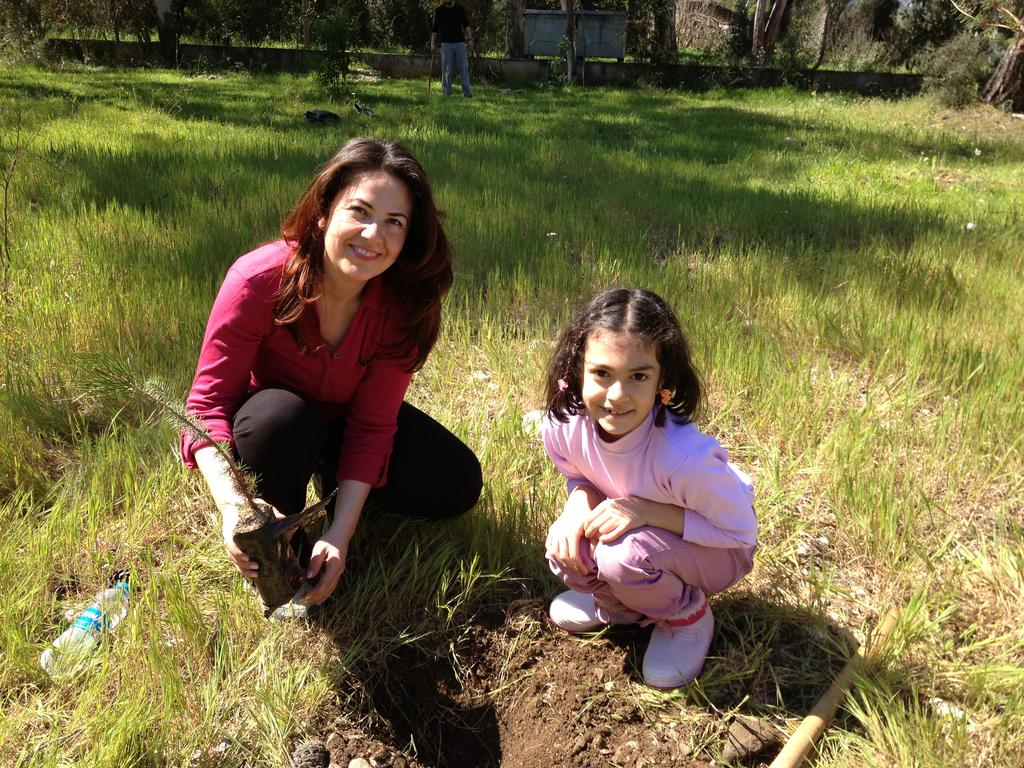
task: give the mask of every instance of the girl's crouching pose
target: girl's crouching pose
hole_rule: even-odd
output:
[[[671,308],[657,295],[641,289],[611,289],[594,297],[562,336],[549,366],[546,396],[548,416],[543,429],[545,449],[567,480],[569,495],[562,513],[549,530],[545,548],[552,569],[571,589],[553,600],[549,613],[554,624],[570,632],[587,632],[611,623],[653,623],[655,627],[642,664],[645,683],[663,689],[679,687],[700,675],[715,627],[705,594],[728,589],[752,569],[757,533],[750,479],[728,462],[726,450],[692,424],[702,400],[700,379],[690,359],[689,348]]]

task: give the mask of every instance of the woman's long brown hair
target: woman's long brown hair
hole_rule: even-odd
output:
[[[440,327],[441,303],[452,282],[451,249],[442,227],[425,171],[411,153],[398,142],[359,137],[348,141],[319,171],[282,225],[283,237],[294,249],[294,254],[285,265],[274,319],[277,325],[294,327],[308,306],[318,299],[323,289],[325,251],[324,232],[318,222],[330,217],[332,206],[340,193],[369,173],[383,171],[400,180],[408,190],[412,203],[412,212],[404,245],[396,262],[382,274],[382,278],[394,293],[406,314],[406,341],[397,349],[387,351],[397,357],[410,356],[413,360],[409,371],[420,370],[436,341]]]

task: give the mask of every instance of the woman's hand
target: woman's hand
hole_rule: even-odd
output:
[[[254,580],[258,575],[258,563],[250,558],[234,543],[233,536],[235,522],[237,518],[237,509],[222,514],[223,526],[222,532],[224,541],[224,545],[229,557],[244,578],[250,581]],[[282,519],[286,516],[268,503],[258,498],[254,500],[258,508],[271,513],[275,519]]]
[[[328,529],[314,545],[306,576],[307,582],[313,582],[312,589],[300,598],[304,604],[319,604],[328,598],[335,590],[345,568],[348,548],[371,487],[368,483],[347,478],[339,483],[335,504],[333,521]]]
[[[306,575],[306,580],[314,583],[312,589],[300,598],[304,604],[320,604],[334,592],[345,569],[348,545],[348,540],[341,542],[336,541],[328,534],[315,542]]]
[[[645,500],[633,496],[614,499],[607,499],[596,507],[584,524],[584,534],[593,543],[612,541],[629,531],[649,524],[645,512],[646,507]]]

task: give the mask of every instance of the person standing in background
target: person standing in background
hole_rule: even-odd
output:
[[[436,8],[433,19],[431,34],[431,49],[436,51],[440,37],[442,72],[442,96],[451,95],[453,67],[458,66],[462,91],[465,98],[469,99],[473,96],[469,78],[468,52],[473,46],[471,30],[465,8],[453,0],[446,0]]]

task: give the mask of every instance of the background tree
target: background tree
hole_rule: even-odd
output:
[[[169,67],[177,64],[178,35],[180,27],[178,20],[178,14],[181,9],[180,4],[172,0],[154,0],[156,10],[158,39],[162,58]]]
[[[989,30],[1004,31],[1012,37],[993,75],[981,93],[982,100],[996,106],[1008,105],[1014,112],[1024,112],[1024,0],[952,0],[954,6],[968,21],[970,27],[979,30]]]
[[[676,31],[676,0],[656,0],[652,9],[656,58],[660,61],[673,63],[677,60],[678,50]]]
[[[829,49],[834,45],[837,35],[837,28],[844,12],[848,6],[847,0],[823,0],[823,14],[821,24],[821,29],[811,67],[814,71],[821,66]]]
[[[948,0],[912,0],[901,5],[895,15],[895,29],[891,38],[890,65],[907,66],[913,67],[919,62],[920,58],[949,41],[963,30],[963,20]],[[885,14],[885,6],[879,8],[879,14]]]

